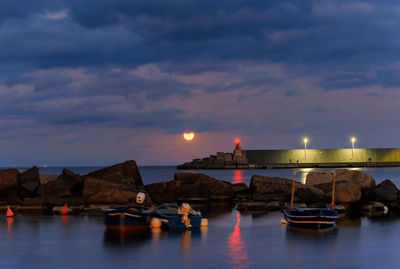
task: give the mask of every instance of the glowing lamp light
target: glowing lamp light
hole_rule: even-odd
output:
[[[237,138],[234,140],[235,144],[240,144],[240,140],[241,139]]]
[[[191,141],[193,140],[195,136],[194,132],[190,132],[186,133],[183,133],[183,138],[187,141]]]

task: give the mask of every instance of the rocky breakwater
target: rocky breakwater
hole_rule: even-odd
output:
[[[86,175],[82,175],[76,174],[67,169],[63,169],[62,173],[58,175],[41,174],[36,166],[22,172],[16,169],[12,169],[0,170],[0,205],[4,206],[11,205],[17,212],[42,213],[51,212],[52,207],[64,205],[66,203],[71,206],[75,213],[98,211],[102,208],[111,205],[117,205],[126,204],[134,202],[138,191],[144,190],[143,182],[139,170],[135,161],[126,161],[126,162],[118,164],[95,171]],[[151,205],[150,197],[147,197],[146,204]]]
[[[155,183],[145,186],[145,188],[155,203],[174,202],[180,201],[195,202],[222,201],[231,201],[235,196],[236,192],[234,188],[234,185],[228,182],[218,180],[214,178],[201,173],[185,172],[180,173],[176,173],[173,180],[167,182]]]
[[[150,206],[165,203],[178,203],[182,202],[201,203],[217,202],[231,207],[237,203],[237,210],[248,211],[262,211],[279,210],[290,200],[293,181],[289,178],[282,178],[253,175],[249,187],[244,183],[234,184],[211,177],[201,173],[187,172],[176,173],[173,179],[169,181],[144,185],[136,161],[126,161],[81,176],[65,168],[60,175],[41,174],[37,166],[22,172],[16,169],[0,170],[0,209],[10,205],[18,212],[25,212],[50,213],[54,209],[67,203],[74,213],[99,213],[102,209],[112,206],[125,205],[134,203],[138,192],[147,192],[145,205]],[[336,171],[336,182],[335,201],[342,209],[360,213],[364,211],[381,213],[386,205],[391,211],[400,209],[399,189],[388,179],[377,185],[371,175],[356,171],[341,169]],[[305,184],[295,182],[295,202],[304,206],[312,206],[320,202],[327,203],[331,202],[333,174],[329,171],[308,173]]]
[[[371,175],[357,171],[342,169],[336,170],[335,203],[338,209],[356,214],[363,213],[370,216],[371,211],[383,211],[380,213],[371,215],[377,216],[382,214],[385,206],[392,210],[396,210],[400,208],[399,190],[390,180],[386,180],[377,185]],[[277,178],[264,176],[254,175],[251,180],[250,186],[245,196],[240,199],[238,206],[238,210],[273,210],[281,207],[290,200],[292,180],[288,178]],[[302,206],[313,206],[317,203],[329,203],[332,198],[332,189],[333,175],[331,171],[325,171],[321,172],[309,172],[304,185],[296,181],[294,202]]]

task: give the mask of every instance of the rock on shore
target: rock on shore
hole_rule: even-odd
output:
[[[231,183],[222,181],[216,179],[201,173],[183,172],[174,174],[174,179],[168,182],[156,183],[145,186],[146,190],[151,196],[153,201],[160,203],[165,202],[176,202],[177,200],[184,201],[197,201],[220,200],[231,200],[235,195],[235,191]]]
[[[134,203],[137,192],[142,191],[147,192],[145,204],[149,207],[153,204],[185,202],[198,202],[207,203],[212,201],[225,202],[231,206],[238,202],[241,210],[275,210],[286,202],[290,201],[293,179],[253,175],[249,187],[243,183],[235,184],[217,179],[201,173],[186,172],[176,173],[173,179],[167,182],[154,183],[144,186],[140,172],[135,161],[126,161],[90,173],[86,175],[79,175],[65,168],[60,175],[41,174],[36,166],[23,172],[13,169],[0,170],[0,205],[16,205],[21,212],[33,210],[50,212],[51,208],[55,206],[62,206],[65,202],[75,207],[74,212],[81,210],[88,212],[94,208],[98,211],[110,205],[120,205]],[[357,205],[360,209],[362,204],[367,204],[373,202],[382,202],[389,206],[400,204],[399,189],[388,179],[376,186],[375,181],[370,175],[357,171],[341,169],[336,172],[337,176],[335,196],[335,202],[344,205]],[[307,175],[306,184],[295,183],[295,202],[311,204],[319,202],[330,202],[332,194],[332,172],[311,172]]]

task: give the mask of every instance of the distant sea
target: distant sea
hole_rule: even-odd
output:
[[[293,170],[297,170],[297,181],[304,183],[308,172],[313,171],[320,171],[333,170],[331,169],[312,169],[308,168],[294,169],[242,169],[230,170],[226,169],[218,170],[180,170],[176,169],[176,166],[140,166],[139,168],[144,184],[150,184],[152,183],[168,181],[173,179],[175,173],[179,172],[188,171],[203,173],[218,179],[228,181],[232,183],[237,183],[244,182],[249,184],[252,176],[256,174],[259,175],[278,177],[292,178]],[[399,166],[394,168],[349,168],[352,170],[357,170],[366,173],[371,174],[378,184],[379,183],[388,178],[400,188],[400,170]],[[74,172],[83,175],[102,168],[104,167],[87,166],[89,167],[66,167]],[[40,172],[59,175],[62,171],[63,167],[40,167]],[[27,169],[27,167],[18,167],[21,169]]]

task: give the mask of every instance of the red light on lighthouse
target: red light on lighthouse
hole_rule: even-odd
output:
[[[235,144],[235,148],[236,150],[240,150],[240,140],[241,139],[237,138],[234,140]]]

